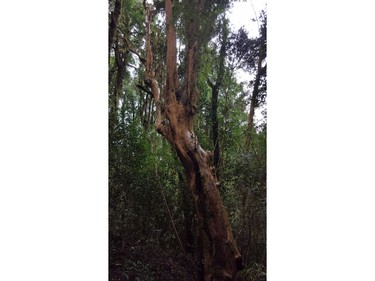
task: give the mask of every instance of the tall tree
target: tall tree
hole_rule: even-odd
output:
[[[113,40],[118,24],[119,19],[121,11],[122,0],[115,0],[113,4],[112,2],[111,4],[112,0],[109,4],[114,6],[112,11],[109,16],[109,33],[108,31],[109,37],[109,42],[108,49],[110,53],[113,41]]]
[[[194,125],[193,120],[199,93],[197,86],[198,54],[200,45],[198,40],[200,21],[203,15],[205,4],[204,0],[189,1],[189,6],[194,8],[188,23],[186,32],[187,46],[186,45],[184,84],[178,80],[177,65],[176,32],[174,27],[173,10],[173,0],[165,0],[165,7],[167,34],[166,75],[165,89],[161,94],[153,66],[153,57],[150,40],[150,27],[153,8],[144,1],[144,6],[146,10],[146,59],[145,84],[150,88],[156,105],[157,115],[155,125],[157,132],[163,136],[172,146],[176,152],[184,168],[189,188],[193,196],[196,212],[198,219],[201,245],[203,249],[204,271],[204,281],[212,281],[237,280],[237,272],[242,266],[242,259],[234,240],[226,211],[223,205],[218,187],[218,182],[211,162],[212,154],[201,147],[198,139],[194,132]]]
[[[247,32],[242,28],[235,34],[231,36],[230,60],[231,58],[233,68],[240,68],[250,72],[255,76],[251,84],[252,89],[250,97],[250,108],[248,116],[248,127],[251,132],[254,126],[254,117],[255,109],[265,102],[266,92],[266,73],[267,65],[265,61],[267,54],[267,15],[265,11],[262,11],[260,16],[261,24],[259,31],[259,37],[253,38],[249,38]]]
[[[264,14],[263,22],[260,28],[260,35],[257,40],[258,46],[257,53],[256,74],[255,79],[253,85],[253,91],[252,91],[250,107],[248,123],[248,127],[250,130],[253,129],[254,116],[255,110],[260,104],[260,103],[264,98],[266,83],[261,79],[265,80],[266,74],[266,63],[263,62],[266,58],[267,43],[266,38],[266,14]]]
[[[261,25],[259,29],[259,36],[255,38],[249,38],[245,30],[241,29],[231,37],[231,59],[233,68],[240,68],[249,72],[253,75],[250,94],[250,107],[248,111],[247,118],[246,132],[241,153],[235,161],[236,171],[240,170],[243,171],[240,175],[237,183],[241,201],[241,205],[239,215],[239,225],[238,238],[240,239],[243,256],[245,262],[250,263],[261,272],[263,277],[263,270],[266,265],[266,165],[266,127],[255,129],[254,122],[254,118],[255,110],[265,103],[266,95],[266,71],[267,67],[265,59],[267,55],[266,24],[267,15],[263,10],[260,17],[261,21]]]

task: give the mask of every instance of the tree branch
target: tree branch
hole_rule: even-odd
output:
[[[153,58],[150,40],[151,21],[152,15],[152,6],[146,4],[146,1],[142,1],[146,12],[146,59],[144,62],[146,69],[145,77],[144,81],[147,86],[151,89],[151,93],[148,89],[146,92],[152,95],[156,106],[156,113],[155,128],[160,135],[164,136],[168,141],[169,136],[169,132],[168,128],[162,121],[162,114],[160,98],[160,89],[157,80],[155,76],[155,71],[152,70]],[[144,88],[142,85],[141,89]]]
[[[207,82],[210,87],[212,88],[216,87],[215,86],[209,77],[208,79],[207,77]]]
[[[133,48],[128,47],[128,50],[138,56],[138,57],[142,63],[142,64],[146,65],[146,59],[145,59],[137,52],[132,49]]]
[[[140,84],[135,85],[140,89],[144,91],[148,94],[152,96],[153,96],[153,93],[148,89],[144,86]]]
[[[137,70],[138,68],[135,66],[131,64],[129,64],[125,65],[133,68]]]

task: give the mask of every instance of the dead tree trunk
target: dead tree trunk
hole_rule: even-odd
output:
[[[184,85],[180,90],[177,73],[176,46],[176,34],[174,30],[172,0],[166,0],[165,5],[167,32],[167,54],[166,63],[167,69],[166,86],[162,96],[163,105],[161,102],[159,86],[155,76],[155,72],[152,68],[152,52],[150,44],[150,25],[152,13],[152,8],[144,2],[146,13],[146,65],[145,84],[151,89],[156,106],[157,114],[155,125],[156,129],[172,146],[176,152],[184,168],[189,188],[193,197],[201,235],[200,239],[203,249],[204,281],[222,281],[237,280],[237,271],[242,267],[242,259],[234,240],[228,218],[220,196],[217,179],[211,161],[211,153],[201,147],[193,129],[193,118],[198,96],[197,83],[197,36],[198,28],[197,23],[192,21],[188,27],[187,60]]]

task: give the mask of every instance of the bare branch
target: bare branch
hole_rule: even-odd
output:
[[[138,56],[138,57],[142,63],[142,64],[146,65],[146,59],[143,58],[139,53],[132,49],[133,48],[128,47],[128,50]]]

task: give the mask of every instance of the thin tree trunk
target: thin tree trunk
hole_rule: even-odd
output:
[[[122,97],[123,82],[126,69],[126,61],[128,54],[127,50],[126,52],[121,54],[117,46],[115,49],[116,58],[115,59],[117,71],[116,70],[115,83],[114,88],[113,95],[110,100],[109,124],[109,133],[113,133],[114,128],[118,122],[118,118],[117,116],[119,107],[119,102],[121,95]]]
[[[226,51],[226,45],[228,34],[228,30],[226,24],[226,19],[224,19],[222,23],[222,39],[220,51],[219,56],[219,63],[217,80],[214,85],[209,78],[207,81],[212,90],[211,105],[211,111],[212,133],[212,139],[214,148],[213,155],[213,159],[216,175],[219,180],[220,173],[220,144],[219,137],[218,106],[218,102],[219,90],[223,81],[225,68],[224,67]]]
[[[253,91],[252,93],[251,100],[250,109],[248,117],[248,129],[252,131],[254,124],[253,126],[254,121],[253,120],[254,118],[255,108],[258,107],[258,100],[260,81],[261,77],[264,71],[264,68],[262,67],[262,63],[265,57],[265,52],[264,48],[266,48],[262,42],[259,47],[259,53],[257,65],[257,71],[254,83]]]
[[[218,112],[218,101],[219,87],[215,85],[212,89],[211,110],[212,133],[212,139],[214,147],[213,156],[213,161],[217,178],[219,178],[220,174],[220,150],[219,137]]]
[[[109,33],[109,40],[108,51],[110,54],[111,50],[113,41],[115,33],[117,28],[118,22],[121,12],[122,0],[115,0],[115,3],[114,10],[111,14],[110,16]]]
[[[114,86],[113,95],[110,99],[109,126],[109,134],[113,133],[114,128],[117,123],[117,117],[119,106],[119,102],[122,95],[123,82],[126,70],[126,65],[128,60],[129,50],[127,47],[127,40],[124,36],[124,42],[125,50],[120,50],[119,36],[116,35],[118,30],[118,23],[121,16],[122,5],[124,0],[115,0],[115,6],[113,11],[110,16],[108,49],[109,59],[112,48],[114,49],[115,61],[114,68],[109,70],[109,81],[111,81],[114,73],[116,73],[114,80]],[[126,19],[124,24],[127,24],[128,19]]]

